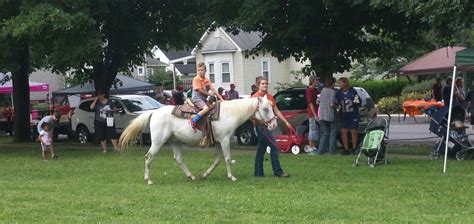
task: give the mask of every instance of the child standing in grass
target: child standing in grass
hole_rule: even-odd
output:
[[[51,134],[49,130],[50,126],[49,123],[44,122],[41,126],[41,130],[42,129],[39,134],[39,139],[41,143],[42,151],[42,159],[43,161],[47,161],[46,151],[50,150],[52,154],[52,158],[57,158],[54,154],[54,147],[52,143],[52,139]]]

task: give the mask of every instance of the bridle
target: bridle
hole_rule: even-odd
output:
[[[258,121],[263,123],[264,124],[268,127],[272,121],[276,119],[277,117],[276,115],[271,118],[268,120],[260,120],[256,118],[255,113],[253,117],[253,118]],[[263,117],[260,111],[259,110],[260,101],[258,99],[257,101],[256,112],[255,112],[257,115],[257,112],[259,116],[263,119]]]

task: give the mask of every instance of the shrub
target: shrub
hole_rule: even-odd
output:
[[[403,89],[401,93],[403,94],[410,93],[415,93],[413,92],[421,93],[425,93],[432,90],[432,87],[435,82],[436,81],[432,79],[430,80],[426,80],[413,84],[408,85],[404,88]]]
[[[404,101],[409,100],[417,100],[422,99],[429,98],[431,93],[429,90],[428,92],[422,93],[412,92],[414,93],[405,93],[400,96],[396,96],[384,97],[379,100],[377,104],[377,106],[379,113],[383,114],[388,113],[397,113],[402,111],[402,105]]]
[[[401,112],[401,105],[402,103],[401,98],[392,96],[388,97],[384,97],[379,100],[377,106],[379,113],[383,114],[392,113],[396,113]]]

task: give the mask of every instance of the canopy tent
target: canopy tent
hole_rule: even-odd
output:
[[[464,72],[469,71],[474,69],[474,48],[468,48],[463,50],[456,53],[455,59],[452,72],[452,78],[453,82],[451,84],[450,100],[449,107],[448,120],[447,131],[447,135],[445,136],[449,136],[451,124],[452,109],[453,105],[452,106],[454,91],[454,87],[456,78],[456,74],[457,70],[462,71]],[[446,173],[447,165],[447,157],[449,137],[446,138],[445,147],[445,153],[443,169],[443,173]]]
[[[37,82],[29,81],[29,86],[30,92],[49,92],[49,84],[45,83],[41,83]],[[4,83],[0,83],[0,94],[9,94],[13,93],[13,86],[11,78],[8,79],[10,80]],[[5,73],[0,73],[0,79],[4,80],[5,76],[11,76],[11,73],[3,74]]]
[[[398,70],[398,75],[417,75],[421,74],[444,73],[451,72],[455,63],[456,53],[465,49],[465,47],[444,47],[428,53],[418,58],[407,64]]]
[[[154,89],[155,85],[150,83],[149,83],[119,74],[116,78],[119,80],[119,85],[118,83],[116,89],[113,85],[110,89],[110,93],[114,94],[125,93],[150,90]],[[80,94],[94,93],[95,91],[94,82],[86,83],[70,87],[60,90],[51,92],[53,97]]]

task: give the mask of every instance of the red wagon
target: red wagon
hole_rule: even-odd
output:
[[[297,126],[296,130],[293,128],[286,128],[285,132],[283,133],[282,133],[277,130],[275,132],[275,137],[278,149],[282,152],[286,153],[290,152],[295,155],[296,155],[302,152],[302,149],[306,149],[304,150],[307,151],[307,130],[307,126]],[[270,148],[268,146],[267,148],[267,152],[270,152]]]

